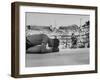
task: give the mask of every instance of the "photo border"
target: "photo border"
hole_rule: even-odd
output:
[[[97,73],[98,69],[97,71],[97,55],[98,57],[97,52],[97,35],[98,37],[97,32],[97,11],[98,13],[97,8],[96,6],[89,6],[73,5],[69,5],[57,4],[53,4],[39,3],[23,2],[13,2],[11,5],[11,76],[16,78],[31,77],[35,77],[48,76],[52,76],[65,75],[80,74],[93,73]],[[32,6],[47,7],[62,8],[66,8],[81,9],[94,10],[95,12],[95,70],[84,71],[80,71],[66,72],[59,72],[51,73],[35,74],[21,74],[21,75],[19,74],[20,70],[20,66],[19,61],[20,63],[19,48],[20,43],[19,45],[20,40],[19,42],[20,38],[19,39],[20,31],[20,27],[19,29],[20,22],[19,18],[20,14],[19,15],[20,11],[19,9],[20,7],[21,6]]]

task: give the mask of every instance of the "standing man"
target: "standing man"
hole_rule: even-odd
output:
[[[58,40],[56,35],[55,38],[53,40],[53,52],[58,52],[59,50],[59,38]]]
[[[66,37],[66,44],[65,46],[67,49],[68,43],[67,41],[68,41]]]
[[[77,39],[75,35],[73,34],[75,33],[72,33],[71,38],[72,45],[71,48],[76,48],[77,43]]]

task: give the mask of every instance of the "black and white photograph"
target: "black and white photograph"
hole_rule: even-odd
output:
[[[48,76],[76,74],[93,73],[97,73],[97,7],[91,6],[87,6],[69,5],[65,5],[38,3],[17,2],[16,2],[12,4],[12,57],[11,55],[12,61],[12,76],[15,77],[31,77]]]
[[[54,66],[71,65],[80,65],[89,64],[90,62],[90,26],[90,15],[74,14],[66,14],[48,13],[40,13],[30,12],[26,12],[25,15],[25,25],[26,43],[26,48],[25,65],[27,67],[35,67],[50,66]]]

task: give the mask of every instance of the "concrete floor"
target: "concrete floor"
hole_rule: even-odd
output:
[[[66,49],[60,50],[60,52],[51,53],[41,54],[26,54],[26,61],[25,64],[26,62],[26,67],[33,67],[48,66],[54,66],[69,65],[78,65],[89,64],[89,48],[84,48],[86,49]]]

